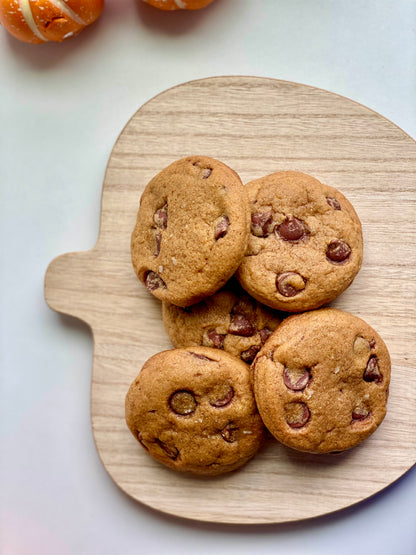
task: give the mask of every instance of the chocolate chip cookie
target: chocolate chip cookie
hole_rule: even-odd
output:
[[[385,417],[390,378],[390,358],[386,345],[376,331],[361,319],[346,312],[331,308],[326,308],[288,317],[275,331],[258,354],[252,366],[255,396],[260,414],[267,428],[282,443],[297,450],[315,453],[326,453],[342,451],[354,447],[375,431]]]
[[[174,346],[181,347],[201,345],[224,350],[240,358],[247,363],[251,363],[262,346],[282,320],[282,314],[275,311],[263,305],[248,295],[235,284],[231,285],[227,286],[211,296],[188,308],[182,308],[172,304],[164,302],[162,311],[165,328]]]
[[[147,452],[158,461],[175,470],[204,475],[217,475],[236,469],[253,457],[259,448],[263,437],[264,427],[257,410],[251,386],[248,366],[228,353],[203,346],[159,352],[146,362],[138,376],[131,385],[126,397],[126,421],[131,432]]]
[[[189,156],[173,163],[163,170],[150,181],[143,193],[131,242],[132,263],[138,277],[152,294],[161,300],[167,301],[179,306],[188,306],[214,293],[222,287],[237,269],[246,251],[250,230],[250,212],[247,194],[238,175],[230,168],[221,162],[205,156]]]
[[[341,192],[330,186],[323,184],[311,176],[295,171],[278,172],[246,184],[251,207],[251,232],[248,249],[237,274],[240,283],[247,292],[262,303],[279,310],[290,312],[299,312],[317,308],[334,299],[350,285],[361,267],[363,252],[361,223],[352,205]]]

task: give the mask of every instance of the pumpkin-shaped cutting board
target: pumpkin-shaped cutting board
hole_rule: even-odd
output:
[[[273,79],[234,76],[203,79],[179,85],[158,95],[139,109],[122,131],[111,153],[103,185],[100,234],[96,246],[91,251],[65,254],[51,261],[45,277],[45,298],[52,309],[81,319],[91,327],[94,340],[91,406],[92,427],[99,456],[112,479],[129,496],[157,510],[187,518],[224,523],[275,523],[309,518],[339,510],[374,495],[404,474],[416,461],[416,388],[415,323],[416,301],[416,142],[399,128],[375,112],[341,96],[312,87]],[[150,356],[171,346],[162,324],[161,307],[136,278],[130,261],[130,236],[134,226],[141,193],[150,179],[169,163],[190,154],[202,154],[219,159],[237,171],[244,182],[281,170],[299,170],[341,190],[355,207],[362,222],[365,247],[363,267],[353,283],[332,305],[356,314],[375,328],[384,339],[392,357],[392,376],[387,416],[378,430],[361,445],[341,455],[321,456],[297,453],[269,438],[258,455],[242,469],[217,478],[200,478],[172,471],[153,461],[127,429],[124,417],[124,398],[130,384]]]

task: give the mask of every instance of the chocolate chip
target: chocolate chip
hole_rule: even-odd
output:
[[[231,443],[235,441],[236,441],[236,433],[238,429],[236,426],[231,423],[229,423],[220,431],[221,435],[226,442]]]
[[[351,249],[347,243],[338,239],[331,242],[328,246],[326,251],[326,255],[328,259],[332,262],[338,263],[346,261],[350,257],[351,253]]]
[[[159,288],[166,288],[166,285],[164,281],[155,272],[151,271],[149,271],[146,276],[145,280],[145,284],[146,286],[149,291],[153,291]]]
[[[329,206],[334,209],[337,210],[341,210],[341,206],[339,202],[336,198],[332,197],[327,197],[326,199]]]
[[[142,434],[141,433],[139,430],[137,430],[136,435],[137,439],[144,449],[148,451],[148,447],[145,445]]]
[[[210,401],[210,405],[216,408],[221,408],[226,406],[231,403],[232,400],[234,396],[234,391],[232,387],[231,386],[226,390],[225,394],[218,398],[212,401]]]
[[[288,215],[281,225],[275,228],[276,233],[284,240],[294,242],[303,239],[307,236],[308,232],[305,223],[301,220],[291,215]]]
[[[154,255],[157,257],[159,255],[160,251],[162,238],[162,234],[158,231],[155,231],[155,246]]]
[[[155,225],[159,228],[164,229],[166,229],[168,220],[168,206],[166,202],[165,205],[161,208],[156,211],[153,217]]]
[[[253,316],[255,311],[255,301],[247,296],[242,296],[234,305],[231,311],[232,314],[240,314],[246,316],[246,317]]]
[[[304,289],[306,285],[306,281],[301,275],[296,272],[285,272],[278,275],[276,279],[276,285],[278,292],[282,295],[286,297],[291,297],[295,296],[299,293]]]
[[[369,343],[371,349],[374,349],[376,345],[376,342],[374,338],[370,340]]]
[[[155,441],[168,457],[174,460],[178,457],[179,453],[179,451],[176,447],[172,446],[169,446],[165,443],[158,439],[155,440]]]
[[[363,376],[364,381],[369,382],[373,382],[380,383],[382,380],[382,375],[379,368],[378,364],[378,360],[376,356],[372,355],[369,359],[366,366]]]
[[[201,175],[203,179],[207,179],[211,174],[212,173],[212,169],[210,168],[203,168],[201,172]]]
[[[240,356],[243,361],[247,363],[251,363],[254,359],[256,355],[260,350],[261,349],[261,345],[252,345],[250,348],[242,352],[241,352]]]
[[[295,391],[299,391],[304,389],[308,384],[311,378],[310,369],[296,370],[285,367],[283,371],[283,379],[284,383],[288,389]]]
[[[309,421],[310,417],[310,412],[306,404],[302,402],[293,402],[285,405],[286,421],[291,428],[295,429],[303,427]]]
[[[371,415],[371,411],[370,411],[366,408],[362,406],[356,406],[352,412],[352,421],[361,421],[366,419]]]
[[[203,345],[206,346],[219,349],[223,349],[224,348],[224,344],[225,334],[220,334],[218,333],[214,330],[208,330],[204,336],[203,341]]]
[[[231,321],[227,332],[233,335],[238,335],[246,337],[253,335],[255,331],[253,326],[251,322],[247,318],[241,314],[231,314]]]
[[[273,215],[272,211],[263,212],[253,213],[251,217],[251,233],[258,237],[266,237],[273,232],[275,225],[273,221]]]
[[[215,226],[214,238],[217,240],[224,237],[227,233],[230,225],[229,218],[225,215],[218,220]]]
[[[189,354],[196,358],[201,359],[199,360],[214,361],[216,362],[216,360],[204,355],[190,351],[189,350]]]
[[[269,328],[265,327],[259,331],[261,342],[263,344],[265,343],[272,333],[272,332]]]
[[[169,399],[169,405],[173,412],[179,415],[186,416],[193,413],[196,409],[197,403],[194,396],[192,392],[184,390],[174,392]]]

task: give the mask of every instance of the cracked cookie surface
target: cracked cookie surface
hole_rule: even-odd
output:
[[[275,311],[263,305],[251,297],[237,286],[227,284],[227,286],[211,296],[188,308],[182,308],[167,302],[162,303],[162,310],[164,326],[174,346],[178,348],[182,347],[200,345],[224,350],[250,364],[267,339],[282,321],[282,314]]]
[[[282,443],[297,450],[315,453],[326,453],[343,451],[357,445],[375,431],[385,417],[390,378],[390,358],[386,345],[374,329],[358,317],[338,309],[326,308],[288,317],[271,336],[252,364],[255,396],[259,411],[266,426],[276,439]]]
[[[136,223],[131,239],[131,256],[134,269],[139,279],[155,297],[180,306],[188,306],[214,293],[222,287],[234,273],[244,257],[250,232],[250,212],[247,194],[238,175],[230,168],[221,162],[205,156],[189,156],[173,163],[163,170],[148,183],[142,195]]]
[[[363,252],[361,223],[352,205],[341,192],[304,173],[292,171],[274,173],[246,184],[251,210],[251,231],[248,249],[245,257],[237,272],[237,277],[245,290],[262,303],[279,310],[293,312],[315,309],[334,299],[350,285],[361,267]]]
[[[249,367],[229,353],[210,348],[196,346],[191,348],[175,349],[158,353],[149,359],[131,385],[126,396],[126,422],[133,435],[153,458],[174,470],[204,475],[216,475],[231,471],[243,465],[257,453],[263,439],[264,427],[257,410],[251,385]]]

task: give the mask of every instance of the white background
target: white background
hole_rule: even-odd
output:
[[[154,512],[128,498],[111,482],[96,453],[90,426],[89,405],[92,339],[86,325],[48,310],[43,298],[43,279],[48,263],[59,254],[93,248],[98,234],[101,190],[106,164],[115,140],[130,117],[146,101],[167,88],[192,79],[227,74],[253,75],[285,79],[320,87],[351,98],[379,112],[416,138],[416,1],[410,0],[218,0],[201,12],[163,13],[144,5],[138,0],[106,0],[106,8],[98,23],[64,44],[24,45],[0,30],[0,391],[1,404],[0,491],[0,551],[1,555],[182,554],[298,554],[411,555],[416,553],[416,468],[371,500],[336,514],[296,524],[259,526],[225,526],[181,520]]]

